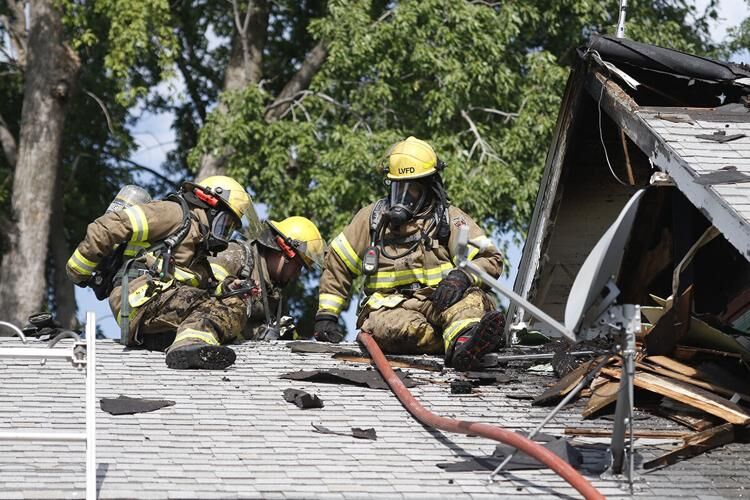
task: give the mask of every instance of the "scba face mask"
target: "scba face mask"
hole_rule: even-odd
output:
[[[427,195],[427,190],[424,184],[418,181],[395,181],[391,183],[391,191],[387,215],[392,226],[399,226],[404,224],[413,218],[423,208]]]
[[[211,210],[210,228],[207,239],[208,252],[215,254],[224,250],[228,247],[229,241],[233,233],[241,225],[235,215],[227,211]]]

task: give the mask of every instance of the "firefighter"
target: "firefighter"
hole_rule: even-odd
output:
[[[281,289],[289,283],[298,278],[302,269],[321,268],[325,247],[325,243],[314,223],[305,217],[293,216],[278,222],[269,220],[255,228],[251,222],[248,232],[249,238],[243,241],[231,241],[228,249],[209,259],[213,273],[218,279],[233,275],[241,279],[252,279],[259,289],[251,298],[247,309],[248,322],[243,331],[241,340],[298,339],[293,318],[283,315],[283,301]],[[222,294],[220,288],[217,293]]]
[[[357,326],[371,334],[383,351],[394,354],[444,354],[446,365],[460,370],[477,369],[482,356],[498,347],[501,342],[505,319],[474,277],[455,267],[456,244],[460,228],[468,226],[471,248],[469,259],[495,278],[502,272],[502,256],[472,219],[457,207],[450,205],[439,172],[446,167],[428,143],[412,137],[391,146],[380,167],[390,185],[390,196],[361,209],[345,229],[331,242],[321,278],[315,336],[320,341],[340,342],[344,336],[337,318],[348,298],[353,280],[364,273],[364,298],[360,305]]]
[[[179,193],[164,200],[129,206],[121,210],[108,212],[89,225],[85,237],[67,263],[68,276],[79,286],[94,286],[97,277],[110,276],[107,269],[114,269],[113,277],[97,284],[97,295],[108,296],[110,306],[121,327],[122,342],[130,347],[149,345],[149,339],[166,338],[174,339],[166,350],[166,366],[176,369],[224,369],[235,362],[235,352],[224,344],[232,342],[245,325],[245,294],[250,289],[234,276],[225,276],[225,289],[236,292],[220,298],[212,293],[217,285],[206,258],[227,248],[230,237],[252,205],[250,197],[238,182],[226,176],[212,176],[197,182],[186,182]]]

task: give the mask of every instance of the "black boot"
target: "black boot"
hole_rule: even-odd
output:
[[[477,369],[481,368],[481,357],[497,349],[503,341],[503,332],[505,325],[505,318],[503,313],[499,311],[492,311],[485,314],[479,322],[456,337],[446,354],[445,365],[450,366],[459,371]]]
[[[178,345],[174,344],[168,348],[166,356],[166,363],[169,368],[176,369],[198,369],[219,370],[224,369],[230,366],[235,362],[236,354],[231,348],[221,345],[216,345],[200,342],[191,342]]]

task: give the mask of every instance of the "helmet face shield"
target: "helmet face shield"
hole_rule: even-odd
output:
[[[322,269],[323,265],[325,246],[325,242],[321,239],[312,240],[303,242],[295,242],[297,243],[296,247],[300,254],[307,268],[311,268]]]
[[[267,224],[273,234],[278,237],[276,241],[279,247],[286,253],[288,252],[282,247],[286,247],[299,257],[306,268],[313,268],[322,269],[326,245],[319,231],[313,222],[303,217],[297,216],[292,216],[280,222],[269,220]]]

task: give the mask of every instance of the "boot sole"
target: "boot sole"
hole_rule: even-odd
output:
[[[501,312],[497,312],[489,314],[482,319],[477,329],[468,341],[459,347],[456,347],[457,351],[453,353],[451,364],[456,371],[466,371],[475,369],[481,366],[481,359],[484,355],[497,349],[502,341],[502,333],[504,326],[503,316]]]
[[[203,345],[181,347],[167,353],[166,358],[166,365],[172,369],[195,369],[222,370],[232,365],[236,359],[236,353],[230,348],[225,346]]]

